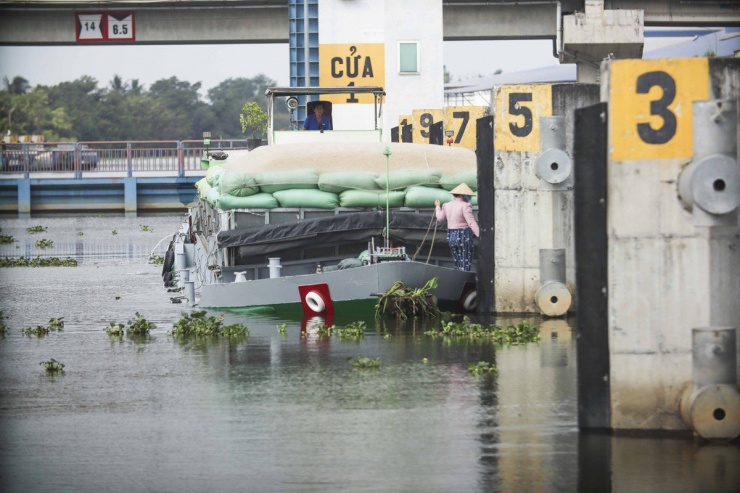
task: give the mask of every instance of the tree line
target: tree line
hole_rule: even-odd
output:
[[[229,78],[207,91],[207,100],[200,96],[201,82],[191,83],[172,77],[156,81],[147,89],[136,79],[125,81],[116,74],[107,87],[98,87],[97,80],[89,76],[51,86],[38,85],[32,88],[24,77],[3,78],[4,87],[0,92],[0,130],[15,135],[43,135],[47,142],[68,141],[173,140],[201,140],[204,131],[211,131],[213,139],[252,137],[243,135],[240,115],[245,103],[254,101],[266,112],[265,88],[277,85],[275,81],[261,74],[253,78]],[[283,105],[276,105],[276,126],[286,126],[289,118]]]

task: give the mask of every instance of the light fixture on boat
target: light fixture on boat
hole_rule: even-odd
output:
[[[210,139],[211,139],[211,131],[204,131],[202,135],[203,135],[203,144],[205,148],[205,157],[201,157],[201,165],[204,169],[208,169],[210,160],[209,147],[211,143]]]
[[[297,108],[299,104],[298,99],[294,97],[289,97],[286,101],[286,105],[289,111],[290,115],[290,129],[292,130],[296,129],[297,125],[294,118],[294,112]]]
[[[454,141],[453,139],[454,131],[450,129],[449,129],[444,132],[447,137],[446,143],[447,141],[449,147],[450,146]]]

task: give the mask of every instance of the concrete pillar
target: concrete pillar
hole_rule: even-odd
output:
[[[18,179],[18,218],[31,218],[31,180],[27,178],[23,179]]]
[[[736,110],[720,116],[715,110],[707,121],[697,109],[702,101],[736,100],[740,94],[740,60],[696,58],[669,60],[622,60],[609,63],[604,74],[602,92],[609,100],[606,178],[607,188],[606,207],[608,246],[605,257],[608,267],[607,283],[609,347],[610,425],[611,429],[687,431],[678,407],[682,392],[692,384],[692,327],[740,326],[740,227],[736,214],[727,222],[705,200],[704,191],[728,195],[740,185],[729,178],[708,181],[709,188],[699,186],[695,195],[709,210],[710,222],[687,209],[679,185],[681,175],[705,155],[726,155],[709,161],[725,163],[737,154],[737,138],[714,143],[715,153],[706,149],[710,138],[695,142],[694,128],[713,126],[713,118],[737,118]]]
[[[573,147],[573,109],[599,101],[599,87],[595,85],[569,84],[534,84],[530,85],[508,85],[495,87],[492,94],[494,122],[494,167],[492,188],[495,192],[494,205],[494,245],[495,297],[493,305],[495,312],[539,313],[535,302],[536,292],[540,286],[540,249],[565,249],[566,284],[573,293],[575,271],[573,215],[573,178],[570,174],[564,179],[553,179],[537,168],[538,161],[545,152],[564,156],[568,159]],[[541,119],[555,116],[562,117],[556,127],[564,133],[553,141],[564,141],[564,149],[560,152],[544,149],[540,140],[543,130]],[[488,211],[479,208],[479,219],[483,222]],[[479,190],[485,190],[487,185],[481,182],[479,174]],[[545,135],[551,131],[549,124],[544,130]]]
[[[137,198],[137,179],[134,177],[127,177],[123,179],[124,183],[124,209],[126,217],[136,217],[138,209]]]

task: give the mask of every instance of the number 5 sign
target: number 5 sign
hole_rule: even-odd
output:
[[[692,102],[709,99],[709,74],[707,57],[700,58],[652,60],[626,60],[612,62],[610,69],[609,91],[610,121],[610,158],[616,161],[650,159],[685,158],[693,155],[692,125]]]
[[[538,85],[506,85],[495,88],[495,101],[494,124],[495,146],[496,150],[517,151],[538,151],[540,147],[539,117],[544,116],[552,116],[552,86],[548,84],[540,84]]]

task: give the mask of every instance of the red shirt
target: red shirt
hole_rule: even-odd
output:
[[[463,229],[469,227],[477,238],[479,235],[479,227],[474,217],[471,205],[461,197],[455,197],[453,200],[442,205],[441,208],[436,208],[435,213],[438,221],[447,221],[447,225],[448,229]]]

